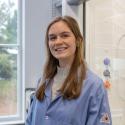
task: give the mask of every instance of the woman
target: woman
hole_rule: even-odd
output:
[[[84,42],[78,24],[75,19],[69,16],[62,17],[58,17],[51,22],[48,26],[46,33],[46,45],[47,49],[48,57],[43,75],[43,79],[40,81],[39,86],[36,92],[32,102],[31,107],[26,120],[26,125],[110,125],[112,124],[111,120],[111,116],[109,107],[107,94],[102,80],[98,76],[93,73],[86,67],[85,62],[83,56],[83,48]]]

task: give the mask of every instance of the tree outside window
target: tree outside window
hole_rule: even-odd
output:
[[[17,7],[15,1],[9,0],[1,0],[0,3],[0,117],[2,116],[15,115],[17,112],[17,72],[18,55],[18,51],[17,32]]]

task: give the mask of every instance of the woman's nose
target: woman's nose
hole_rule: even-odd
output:
[[[55,42],[57,44],[62,44],[63,42],[62,38],[59,36],[57,36],[57,38]]]

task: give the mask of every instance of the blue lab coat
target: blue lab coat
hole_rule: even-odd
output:
[[[107,92],[105,88],[102,80],[96,75],[91,71],[89,70],[88,69],[86,78],[84,81],[82,91],[80,95],[77,99],[67,100],[65,100],[63,99],[61,94],[59,94],[52,102],[51,99],[51,89],[50,85],[49,88],[48,86],[45,92],[45,96],[44,100],[38,101],[34,95],[33,100],[33,101],[30,108],[28,112],[28,115],[26,119],[26,125],[112,125],[112,123],[109,105],[108,101]]]

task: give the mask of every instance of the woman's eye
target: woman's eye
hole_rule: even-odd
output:
[[[50,38],[49,36],[49,41],[54,41],[56,38],[56,36],[51,36]]]
[[[64,38],[66,38],[70,36],[67,34],[62,34],[61,37]]]

